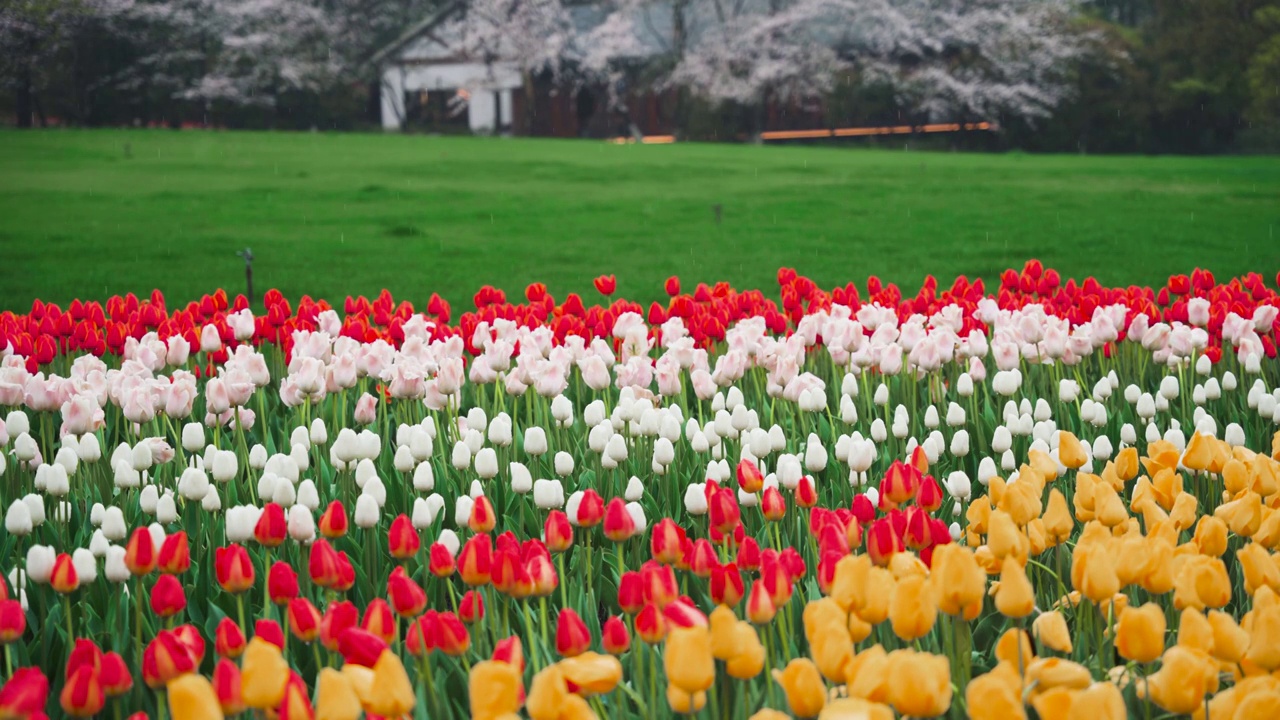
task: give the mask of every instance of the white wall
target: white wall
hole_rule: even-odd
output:
[[[514,66],[503,64],[486,65],[482,63],[441,63],[435,64],[394,65],[384,71],[381,90],[382,104],[382,124],[385,129],[396,130],[402,128],[404,113],[404,96],[405,92],[464,89],[470,93],[469,122],[472,132],[493,132],[495,92],[501,93],[501,123],[508,126],[512,121],[512,90],[523,86],[521,75]]]

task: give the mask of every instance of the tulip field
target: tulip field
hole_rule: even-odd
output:
[[[464,310],[435,294],[419,308],[390,294],[323,299],[267,293],[260,309],[220,289],[190,302],[156,293],[0,311],[0,644],[0,718],[310,719],[405,718],[999,718],[1280,718],[1280,277],[1220,277],[1199,268],[1153,287],[1112,287],[1029,262],[989,283],[956,276],[905,290],[872,277],[828,289],[785,267],[767,289],[668,278],[646,305],[620,298],[615,275],[595,277],[593,292],[555,297],[539,282],[516,297],[485,285]]]

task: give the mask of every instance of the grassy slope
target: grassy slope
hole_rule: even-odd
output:
[[[777,266],[793,265],[826,287],[876,274],[914,289],[926,273],[993,277],[1006,267],[1036,256],[1070,276],[1095,275],[1105,283],[1161,283],[1167,275],[1204,265],[1222,276],[1256,270],[1273,279],[1280,263],[1280,158],[1170,158],[940,154],[819,148],[712,145],[616,146],[596,142],[361,135],[106,131],[0,132],[0,308],[25,308],[34,297],[63,302],[158,287],[176,301],[216,288],[243,289],[243,266],[233,251],[251,246],[259,292],[274,285],[293,298],[305,292],[339,301],[349,293],[374,294],[384,287],[419,304],[437,290],[458,305],[485,282],[517,295],[529,281],[544,281],[554,294],[590,290],[593,275],[614,272],[621,295],[644,300],[660,297],[663,278],[678,273],[685,284],[726,279],[739,286],[772,289]],[[712,207],[723,206],[723,220],[717,226]]]

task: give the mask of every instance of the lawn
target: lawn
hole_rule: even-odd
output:
[[[243,265],[234,251],[252,247],[256,286],[334,299],[386,289],[421,304],[436,290],[459,306],[485,282],[517,295],[531,281],[544,281],[554,294],[591,291],[592,276],[616,272],[619,294],[642,301],[662,297],[662,279],[676,273],[689,289],[698,281],[728,280],[738,286],[773,289],[776,268],[791,265],[827,287],[875,274],[913,290],[926,274],[995,277],[1000,270],[1035,256],[1071,277],[1094,275],[1107,284],[1160,284],[1168,275],[1206,266],[1222,277],[1257,270],[1272,279],[1280,266],[1280,158],[1108,157],[956,154],[843,148],[718,145],[620,146],[598,142],[367,135],[140,131],[0,132],[0,308],[25,309],[35,297],[59,302],[161,288],[171,300],[186,300],[220,286],[236,293],[244,288]]]

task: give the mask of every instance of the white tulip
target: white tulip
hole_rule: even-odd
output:
[[[533,493],[535,506],[542,510],[560,508],[565,505],[565,498],[562,484],[559,480],[551,479],[538,479],[533,484]]]
[[[282,480],[275,473],[265,472],[259,479],[256,488],[258,496],[266,500],[274,496],[276,484]]]
[[[456,533],[452,530],[447,528],[442,530],[436,542],[438,543],[448,551],[451,557],[456,557],[461,545],[460,541]]]
[[[206,445],[205,431],[202,424],[195,422],[189,422],[183,426],[181,437],[181,443],[183,448],[190,453],[198,453],[202,452]]]
[[[131,463],[134,469],[140,472],[147,470],[152,467],[154,460],[150,442],[140,442],[131,450]]]
[[[989,484],[990,480],[998,475],[996,464],[991,457],[983,457],[979,463],[978,474],[978,482],[985,487]]]
[[[455,443],[451,453],[451,463],[454,468],[460,471],[464,471],[470,468],[471,460],[471,453],[470,449],[465,442],[460,440]]]
[[[184,499],[191,501],[201,501],[210,488],[208,476],[202,469],[191,467],[183,471],[178,483],[178,491]]]
[[[142,488],[139,498],[140,508],[144,513],[154,515],[159,501],[159,494],[157,486],[153,485],[148,485]]]
[[[363,458],[357,462],[354,475],[356,484],[358,488],[363,489],[370,479],[377,477],[377,469],[371,459],[367,458]]]
[[[305,449],[309,451],[312,443],[311,442],[310,435],[305,425],[295,427],[290,434],[289,443],[291,446],[298,445],[302,445]]]
[[[950,452],[953,456],[961,458],[967,456],[970,450],[969,436],[967,430],[961,428],[953,435],[950,447]]]
[[[290,464],[298,473],[304,472],[310,469],[310,457],[309,446],[304,443],[295,443],[291,445],[289,456]]]
[[[214,513],[221,510],[221,501],[216,489],[212,486],[201,500],[201,508],[207,512]]]
[[[253,537],[254,529],[262,512],[261,508],[250,505],[242,505],[230,508],[226,513],[225,520],[225,530],[228,542],[242,543]]]
[[[325,423],[322,418],[316,418],[311,422],[309,436],[311,445],[316,446],[322,446],[328,443],[328,435]]]
[[[530,455],[539,456],[546,453],[548,449],[547,438],[544,430],[541,427],[536,426],[525,429],[524,440],[523,448],[525,453]]]
[[[996,426],[993,436],[991,444],[993,451],[997,453],[1003,453],[1009,450],[1012,445],[1012,436],[1008,427],[1004,425]]]
[[[58,451],[55,456],[53,465],[62,468],[65,475],[70,476],[74,475],[78,467],[79,459],[75,449],[64,445]],[[66,438],[74,438],[74,435],[67,435]]]
[[[471,516],[474,505],[474,500],[465,494],[457,498],[455,507],[454,522],[458,527],[467,527]]]
[[[873,486],[868,487],[864,494],[870,501],[873,507],[879,507],[879,493],[878,488],[873,485]]]
[[[386,489],[383,483],[379,477],[372,476],[361,491],[362,496],[366,495],[374,498],[380,510],[384,507],[386,502]]]
[[[132,574],[125,562],[126,548],[113,545],[106,550],[104,569],[106,578],[110,581],[116,583],[125,583],[131,578]]]
[[[952,496],[964,501],[968,501],[971,496],[972,486],[970,479],[966,473],[960,470],[950,472],[946,479],[946,486],[948,491]]]
[[[497,415],[488,425],[487,430],[488,439],[491,444],[498,447],[506,447],[512,444],[513,438],[513,425],[510,416],[503,412]]]
[[[684,503],[686,510],[690,515],[699,516],[706,514],[708,509],[705,487],[706,483],[692,483],[686,487],[684,498]]]
[[[12,410],[5,418],[4,423],[9,434],[16,437],[25,433],[29,433],[30,429],[29,418],[23,410]]]
[[[636,534],[641,534],[647,530],[647,520],[643,508],[639,502],[630,502],[626,504],[625,508],[630,515],[636,528]]]
[[[568,452],[560,451],[554,455],[554,467],[556,475],[563,477],[567,477],[574,472],[575,464],[574,458]]]
[[[510,462],[509,469],[510,483],[512,490],[518,494],[526,494],[532,490],[534,484],[532,476],[528,468],[520,462]]]
[[[412,523],[415,529],[422,530],[433,525],[444,503],[444,499],[437,494],[427,498],[415,498],[412,515]]]
[[[1233,422],[1228,424],[1225,431],[1224,439],[1227,444],[1234,447],[1244,446],[1246,442],[1245,434],[1241,425]]]
[[[629,480],[624,492],[624,498],[630,502],[638,502],[644,496],[644,484],[638,477],[632,476]]]
[[[33,529],[32,515],[29,507],[23,500],[19,499],[13,501],[6,513],[5,522],[6,532],[17,537],[23,537],[30,534]]]
[[[477,406],[471,408],[466,415],[467,427],[483,433],[487,424],[487,417],[483,408]]]
[[[434,474],[432,466],[429,462],[421,462],[415,469],[413,475],[413,486],[416,492],[425,493],[431,492],[434,488]]]
[[[1161,381],[1159,390],[1159,394],[1169,400],[1177,398],[1179,394],[1179,381],[1177,376],[1170,375],[1164,377]]]
[[[816,473],[825,470],[828,460],[828,455],[825,447],[824,447],[816,434],[810,434],[806,449],[804,463],[805,467],[809,472]]]
[[[105,510],[101,527],[102,532],[107,539],[116,542],[124,540],[128,534],[128,530],[125,521],[122,509],[116,506],[109,506]]]
[[[485,494],[484,487],[479,480],[472,480],[469,491],[470,496],[473,500]]]
[[[481,478],[486,479],[490,479],[497,476],[498,472],[498,460],[494,448],[481,448],[475,457],[475,472]]]
[[[882,383],[877,386],[873,398],[873,403],[878,406],[884,406],[888,404],[889,400],[889,391],[887,385]]]
[[[300,504],[296,504],[289,508],[287,519],[288,534],[293,540],[303,543],[310,543],[316,538],[316,525],[314,517],[310,509]]]
[[[76,451],[80,461],[88,463],[93,463],[98,461],[102,457],[101,448],[97,436],[91,433],[88,433],[81,437],[77,446]],[[4,471],[0,468],[0,475]]]
[[[973,395],[974,391],[973,377],[967,372],[960,374],[956,386],[958,396],[963,397],[969,397]]]
[[[234,452],[227,450],[219,450],[214,457],[211,474],[216,482],[223,483],[228,482],[236,477],[238,473],[238,459]]]
[[[93,534],[89,546],[90,551],[95,557],[104,558],[111,544],[101,529],[96,529]]]
[[[97,577],[97,557],[92,551],[86,548],[76,548],[71,555],[72,564],[76,571],[78,581],[81,587],[95,581]]]
[[[37,545],[30,546],[26,558],[25,569],[30,581],[39,584],[45,584],[49,582],[57,554],[52,546]]]
[[[622,463],[628,458],[628,449],[622,435],[614,434],[609,439],[605,448],[605,453],[609,459],[616,463]]]
[[[165,524],[169,524],[177,521],[178,517],[174,496],[167,492],[160,497],[156,505],[155,512],[158,522]]]
[[[271,501],[285,509],[291,508],[296,502],[296,490],[294,485],[286,479],[280,479],[275,484],[272,492],[270,496]]]
[[[369,529],[374,527],[378,524],[380,515],[377,501],[373,496],[362,493],[357,499],[354,517],[354,521],[358,527],[365,529]]]

